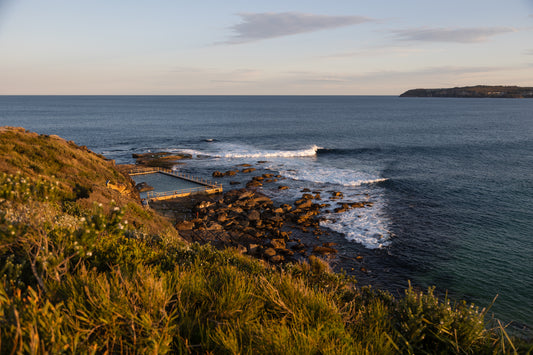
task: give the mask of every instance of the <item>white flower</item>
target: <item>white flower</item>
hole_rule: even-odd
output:
[[[86,256],[90,256],[88,257],[92,256],[92,252],[88,252],[87,251]]]

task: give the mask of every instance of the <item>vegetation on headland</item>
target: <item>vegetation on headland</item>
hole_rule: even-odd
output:
[[[415,89],[409,90],[400,95],[400,97],[446,97],[469,98],[533,98],[533,87],[503,86],[491,86],[477,85],[479,86],[449,88],[427,89]]]
[[[30,133],[22,129],[0,128],[0,353],[327,353],[344,354],[373,353],[377,354],[398,353],[511,353],[527,351],[527,345],[509,337],[502,325],[485,320],[485,312],[470,304],[437,298],[431,289],[423,293],[409,288],[402,299],[372,288],[357,288],[351,278],[331,272],[327,264],[318,258],[311,257],[308,262],[274,267],[230,249],[219,251],[209,246],[185,243],[170,223],[152,211],[142,208],[135,194],[132,182],[116,170],[112,162],[61,138]],[[106,187],[106,180],[125,187],[123,193]]]

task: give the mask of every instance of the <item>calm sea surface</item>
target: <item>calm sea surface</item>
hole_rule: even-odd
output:
[[[513,320],[520,327],[533,324],[533,100],[507,99],[454,99],[434,98],[350,97],[142,96],[36,96],[32,97],[0,96],[0,125],[21,126],[38,133],[56,134],[121,162],[132,162],[131,153],[166,150],[190,153],[195,158],[176,168],[206,178],[215,170],[228,170],[243,162],[253,164],[260,171],[279,172],[285,179],[281,183],[292,188],[279,192],[276,184],[263,187],[264,192],[279,202],[290,201],[301,195],[300,190],[306,187],[328,196],[328,191],[343,191],[345,201],[371,200],[373,207],[336,214],[323,210],[323,226],[337,232],[341,256],[335,266],[352,271],[354,255],[364,254],[367,272],[351,271],[363,281],[396,292],[402,292],[408,281],[421,288],[436,285],[438,291],[472,302],[481,307],[488,306],[495,296],[500,295],[491,311],[499,318],[507,322]],[[228,189],[230,180],[222,180]]]

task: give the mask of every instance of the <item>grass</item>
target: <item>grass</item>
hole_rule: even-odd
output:
[[[141,207],[134,198],[100,187],[101,176],[90,181],[84,180],[93,168],[103,173],[112,168],[103,160],[55,138],[42,139],[46,142],[60,145],[64,157],[80,154],[79,159],[95,159],[93,165],[81,166],[60,158],[49,166],[37,161],[41,174],[29,167],[22,171],[5,161],[0,162],[4,172],[0,174],[0,353],[14,354],[77,353],[129,353],[298,354],[420,354],[461,354],[526,353],[532,345],[510,337],[502,325],[488,323],[485,312],[469,304],[436,297],[432,289],[422,292],[409,287],[404,297],[396,298],[388,293],[370,288],[357,288],[352,278],[331,272],[327,263],[314,257],[307,262],[275,268],[230,249],[220,251],[208,246],[184,244],[168,222]],[[8,132],[13,135],[11,141],[0,134],[0,142],[13,148],[28,138],[26,132]],[[85,172],[72,181],[60,172],[65,166]],[[82,192],[76,184],[91,187]],[[26,160],[21,154],[14,162]],[[116,179],[127,184],[126,177]]]

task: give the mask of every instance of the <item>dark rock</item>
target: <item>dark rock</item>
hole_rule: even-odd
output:
[[[326,255],[333,254],[337,253],[337,250],[333,248],[329,247],[321,246],[317,246],[313,248],[313,253],[319,254],[322,255]]]
[[[307,209],[311,207],[312,205],[312,201],[310,200],[304,199],[306,200],[299,200],[295,202],[297,208],[300,209]]]
[[[252,221],[256,221],[260,220],[261,217],[259,211],[255,210],[253,210],[247,215],[248,220]]]
[[[191,221],[184,221],[179,223],[175,226],[177,230],[192,230],[195,226],[195,224]]]
[[[280,185],[279,187],[278,185],[278,190],[285,190],[290,188],[288,186]]]
[[[281,255],[275,255],[271,257],[270,256],[269,261],[276,264],[281,262],[284,261],[284,257]]]
[[[265,257],[270,258],[276,255],[276,252],[274,248],[267,248],[263,253]]]
[[[278,249],[282,249],[286,248],[286,243],[284,239],[272,239],[270,243],[273,248]]]
[[[253,255],[259,255],[262,249],[262,247],[258,244],[250,244],[248,249],[250,254]]]
[[[259,187],[263,185],[261,182],[254,180],[251,181],[246,184],[246,187],[250,188],[251,187]]]

